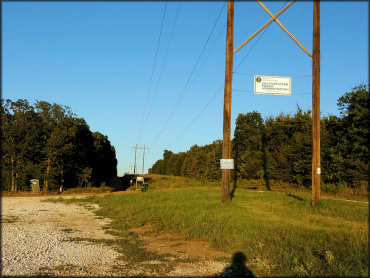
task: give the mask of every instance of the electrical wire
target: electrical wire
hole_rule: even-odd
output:
[[[149,97],[154,72],[157,59],[160,42],[162,33],[165,16],[168,2],[166,1],[163,13],[161,26],[155,54],[155,57],[153,65],[147,93],[146,100],[140,126],[137,142],[140,142],[140,139],[142,135],[143,131],[144,118],[146,113],[147,105]]]
[[[174,22],[172,28],[169,40],[166,51],[165,52],[164,60],[160,73],[156,87],[154,92],[152,104],[151,103],[147,118],[148,120],[150,117],[150,116],[155,99],[158,93],[158,90],[159,86],[164,70],[166,64],[170,46],[171,44],[174,32],[178,17],[180,9],[182,2],[180,1],[178,6],[177,9]],[[144,128],[146,125],[147,124],[144,124]]]
[[[169,146],[173,146],[190,128],[196,121],[200,116],[213,101],[220,92],[224,84],[222,84],[219,88],[206,104],[187,126],[180,134]],[[252,46],[239,63],[233,70],[233,72],[235,72],[245,60],[265,33],[267,30],[271,25],[268,25],[264,30],[257,39]],[[285,1],[284,5],[282,6],[284,7],[288,1]],[[155,155],[159,154],[161,151],[155,154]]]
[[[224,84],[222,84],[219,88],[206,104],[201,110],[193,119],[181,133],[170,145],[171,146],[175,144],[181,137],[196,121],[200,116],[206,109],[220,92]],[[256,41],[254,43],[251,48],[245,55],[240,62],[234,69],[233,71],[234,71],[244,62],[246,58],[251,52],[255,46],[259,41],[266,31],[267,29],[270,25],[260,34],[260,35]]]
[[[255,75],[243,73],[241,72],[237,72],[235,71],[232,73],[246,76],[252,77],[256,76]],[[293,78],[307,78],[312,77],[312,74],[308,75],[296,76],[290,76]]]
[[[253,91],[240,89],[232,89],[232,91],[242,92],[253,93],[254,93]],[[293,93],[290,95],[312,95],[312,93]]]
[[[175,104],[171,112],[164,125],[156,137],[154,141],[151,146],[152,149],[153,147],[167,126],[170,120],[172,119],[177,107],[180,102],[180,101],[183,96],[188,85],[203,54],[217,24],[223,11],[226,4],[226,2],[225,2],[220,11],[216,20],[208,37],[197,60],[186,82],[184,87],[179,95]]]

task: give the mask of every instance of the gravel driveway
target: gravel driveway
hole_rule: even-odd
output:
[[[112,235],[105,233],[103,227],[110,224],[109,219],[100,219],[93,213],[99,207],[93,204],[88,207],[71,204],[48,202],[42,202],[52,197],[40,196],[30,197],[1,197],[2,210],[1,221],[1,265],[2,275],[11,276],[38,276],[42,275],[57,276],[94,276],[99,277],[118,276],[161,276],[205,276],[209,277],[221,273],[226,266],[225,262],[214,261],[212,257],[227,255],[219,251],[211,249],[206,243],[198,241],[184,241],[174,245],[174,238],[167,239],[165,234],[163,239],[157,236],[149,238],[146,234],[140,235],[141,239],[147,242],[149,249],[156,246],[152,251],[170,253],[175,257],[166,262],[148,261],[144,263],[128,263],[122,260],[122,256],[113,247],[97,243],[93,240],[116,239]],[[203,254],[205,256],[193,261],[189,257],[193,248],[198,257]],[[88,241],[77,239],[90,239]],[[176,262],[176,258],[181,260]]]
[[[107,220],[97,219],[93,212],[81,206],[47,202],[41,202],[42,199],[46,199],[51,197],[3,197],[1,200],[2,204],[1,247],[2,257],[1,266],[3,275],[17,276],[22,275],[39,275],[43,274],[54,275],[95,276],[117,276],[123,273],[117,273],[117,266],[125,263],[116,259],[120,254],[108,246],[82,241],[73,241],[69,239],[78,237],[96,239],[108,239],[113,237],[104,233],[103,226],[107,224]]]

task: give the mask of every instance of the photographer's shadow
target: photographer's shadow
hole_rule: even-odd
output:
[[[225,268],[221,275],[222,278],[228,278],[247,277],[255,277],[251,271],[246,267],[246,257],[242,252],[238,252],[233,255],[233,256],[231,265]]]

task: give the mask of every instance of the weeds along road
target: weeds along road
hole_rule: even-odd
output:
[[[163,263],[152,261],[135,265],[125,262],[114,245],[104,244],[105,241],[114,241],[115,237],[106,233],[103,227],[109,224],[110,220],[98,218],[93,211],[97,209],[97,205],[82,206],[70,204],[57,203],[46,201],[51,196],[33,196],[31,197],[2,197],[1,233],[2,237],[1,244],[2,259],[1,266],[3,276],[29,276],[33,275],[68,276],[141,276],[145,275],[154,276],[171,276],[210,275],[221,273],[228,263],[205,260],[194,260],[181,258],[183,263],[179,263],[174,259],[168,263]],[[153,244],[157,244],[162,248],[166,245],[165,241],[157,241]],[[77,197],[73,196],[63,196],[63,198]],[[145,238],[150,241],[154,238]],[[86,197],[85,194],[78,197]]]

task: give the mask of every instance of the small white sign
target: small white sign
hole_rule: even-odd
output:
[[[232,159],[221,159],[220,162],[220,168],[223,169],[234,169],[234,160]]]
[[[269,76],[255,75],[254,78],[254,94],[261,94],[282,95],[291,95],[291,77]]]

